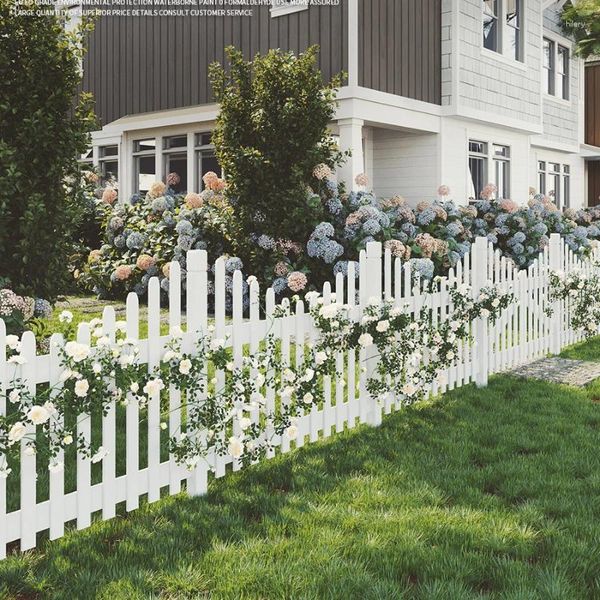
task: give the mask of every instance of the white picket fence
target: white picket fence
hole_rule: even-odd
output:
[[[514,293],[516,300],[493,326],[481,320],[473,324],[474,344],[462,344],[454,364],[447,370],[444,384],[432,384],[433,394],[474,382],[484,386],[490,374],[504,371],[578,341],[581,336],[570,328],[570,302],[558,302],[551,318],[544,311],[550,269],[567,273],[577,268],[590,272],[595,268],[591,260],[580,261],[564,244],[558,234],[553,234],[549,245],[529,269],[518,271],[483,238],[478,238],[465,258],[427,295],[420,286],[413,286],[410,265],[394,258],[377,243],[372,243],[360,255],[358,278],[351,264],[347,278],[338,273],[333,290],[328,282],[322,291],[326,303],[333,297],[354,307],[355,318],[360,318],[362,308],[373,296],[393,301],[399,306],[409,305],[414,312],[426,301],[435,319],[446,319],[451,306],[448,288],[455,283],[468,283],[476,292],[491,281]],[[65,491],[67,465],[63,471],[51,473],[38,457],[27,455],[22,441],[19,475],[0,480],[0,559],[6,555],[7,545],[19,541],[21,551],[35,548],[38,533],[48,530],[49,539],[63,537],[66,523],[74,521],[78,530],[88,527],[94,518],[109,519],[115,516],[117,503],[124,502],[127,512],[138,508],[142,494],[154,503],[168,487],[168,494],[180,493],[184,481],[188,495],[205,494],[211,470],[216,478],[224,475],[229,467],[238,470],[241,465],[229,457],[213,456],[190,472],[171,457],[161,456],[160,440],[180,429],[180,392],[170,388],[168,428],[163,432],[158,398],[150,398],[143,421],[136,401],[129,401],[121,418],[114,404],[101,422],[102,445],[108,450],[98,480],[92,480],[91,461],[81,454],[77,455],[75,490]],[[243,280],[241,272],[234,273],[232,314],[229,320],[225,312],[225,259],[219,259],[215,266],[215,291],[214,338],[224,338],[233,349],[234,361],[240,363],[244,347],[255,353],[270,330],[280,341],[284,362],[301,360],[307,342],[316,335],[307,306],[299,300],[288,317],[273,318],[276,298],[272,289],[265,290],[264,311],[260,310],[261,293],[256,282],[250,283],[250,308],[243,311]],[[363,370],[368,351],[337,353],[338,371],[344,371],[349,385],[325,385],[321,408],[314,407],[298,420],[298,437],[292,442],[284,436],[277,444],[282,453],[364,422],[377,425],[383,416],[400,406],[391,392],[381,405],[369,397],[364,384],[373,364]],[[173,262],[170,273],[169,325],[185,325],[184,350],[191,351],[198,331],[209,331],[207,259],[205,251],[190,251],[187,260],[187,320],[182,324],[180,266]],[[53,336],[50,355],[37,355],[34,335],[28,331],[22,337],[22,353],[28,361],[20,367],[7,363],[3,324],[0,320],[0,392],[6,391],[16,376],[23,379],[34,393],[37,386],[57,385],[62,370],[56,344],[62,341],[58,335]],[[160,284],[156,278],[150,280],[148,298],[148,336],[140,342],[140,359],[152,369],[159,362],[169,337],[160,334]],[[131,293],[126,301],[127,337],[138,339],[139,323],[138,297]],[[103,313],[103,332],[115,340],[115,312],[108,306]],[[89,440],[92,433],[92,421],[82,414],[78,419],[77,432]],[[141,467],[139,445],[142,422],[147,431],[147,464]],[[89,344],[91,333],[88,324],[81,324],[77,334],[78,341]],[[126,427],[125,448],[117,448],[117,427]],[[36,473],[49,477],[48,490],[38,490]],[[267,408],[275,405],[276,389],[266,389]],[[124,472],[117,473],[118,453],[125,453]],[[226,373],[216,372],[217,386],[225,381]],[[3,392],[0,396],[0,415],[6,412]]]

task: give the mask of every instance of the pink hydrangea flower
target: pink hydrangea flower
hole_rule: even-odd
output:
[[[283,261],[279,261],[275,266],[274,269],[274,273],[278,276],[280,277],[287,276],[289,272],[289,267],[287,263]]]
[[[166,263],[162,268],[162,272],[165,277],[168,278],[169,278],[170,274],[170,263]]]
[[[200,194],[194,193],[188,193],[185,198],[185,203],[187,208],[192,209],[202,208],[204,201]]]
[[[118,194],[116,190],[115,189],[111,187],[107,187],[103,192],[102,197],[102,202],[112,205],[114,203],[117,198]]]
[[[367,186],[369,182],[367,175],[364,173],[360,173],[355,177],[355,181],[356,185],[363,187]]]
[[[128,279],[131,275],[133,270],[131,266],[127,265],[119,265],[115,270],[115,278],[120,281],[124,281]]]
[[[489,200],[492,199],[497,191],[497,189],[496,185],[489,183],[485,185],[480,194],[480,197],[485,200]]]
[[[99,261],[101,257],[101,251],[98,249],[93,249],[95,250],[91,250],[88,256],[88,263],[91,264],[95,263]]]
[[[518,208],[518,207],[517,203],[509,199],[502,199],[499,204],[501,209],[509,213],[517,212]]]
[[[400,258],[404,260],[408,260],[411,255],[411,251],[410,247],[404,244],[398,240],[393,239],[385,242],[384,245],[384,249],[389,249],[393,257],[394,256]]]
[[[137,258],[136,265],[139,269],[146,271],[156,263],[155,258],[147,254],[142,254]]]
[[[164,195],[166,191],[166,184],[161,181],[152,184],[148,193],[151,198],[156,198],[160,197]]]
[[[316,179],[321,180],[327,179],[331,177],[332,173],[327,164],[321,163],[316,166],[313,170],[313,174]]]
[[[294,292],[298,292],[304,289],[308,282],[306,275],[304,273],[297,271],[288,274],[288,286],[290,290]]]
[[[450,193],[450,188],[446,185],[440,185],[438,189],[438,195],[442,197],[445,197],[449,195]]]

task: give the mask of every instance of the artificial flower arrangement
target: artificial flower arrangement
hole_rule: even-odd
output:
[[[361,319],[356,320],[350,306],[335,301],[327,302],[317,292],[309,292],[306,297],[317,333],[315,341],[306,347],[303,358],[295,364],[285,363],[272,330],[268,331],[259,351],[235,361],[225,339],[216,339],[212,328],[196,337],[193,352],[182,351],[185,333],[178,327],[173,328],[159,365],[153,369],[141,362],[138,341],[127,337],[125,324],[118,321],[116,338],[113,342],[105,335],[99,320],[92,323],[93,346],[70,340],[58,347],[62,371],[58,385],[32,394],[22,380],[14,379],[4,393],[7,404],[13,406],[6,416],[0,416],[0,454],[4,454],[0,476],[7,477],[23,442],[27,454],[49,452],[49,471],[61,471],[60,451],[74,444],[79,452],[96,462],[102,461],[108,451],[79,435],[73,425],[76,415],[89,414],[94,418],[105,414],[114,401],[125,405],[136,401],[143,410],[151,400],[160,401],[162,414],[169,411],[167,389],[181,390],[187,416],[185,427],[170,437],[170,450],[179,462],[191,469],[212,455],[230,455],[242,464],[248,464],[271,452],[277,436],[296,437],[298,417],[319,404],[329,380],[351,385],[337,369],[338,352],[375,349],[379,357],[366,383],[371,397],[380,403],[392,388],[402,403],[409,404],[427,396],[431,384],[457,359],[459,344],[470,341],[469,324],[476,318],[487,318],[493,323],[512,300],[511,294],[490,285],[476,297],[467,285],[450,288],[453,308],[446,321],[436,321],[427,307],[427,291],[423,296],[423,308],[412,315],[408,307],[372,300],[366,308]],[[26,363],[18,336],[7,336],[9,366]],[[224,374],[222,378],[208,378],[209,364]],[[274,319],[289,315],[289,306],[280,306],[275,313]]]

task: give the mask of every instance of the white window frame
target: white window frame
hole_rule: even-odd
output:
[[[511,144],[506,141],[498,140],[490,140],[475,133],[467,138],[467,153],[468,189],[473,187],[469,161],[470,158],[480,158],[485,160],[484,176],[487,178],[483,185],[493,183],[499,188],[496,176],[498,162],[505,163],[507,167],[508,179],[507,187],[509,193],[503,198],[510,198],[512,191],[512,151]],[[484,153],[477,153],[471,152],[469,147],[471,143],[480,143],[485,144],[486,148]],[[494,149],[496,147],[501,147],[506,149],[506,156],[496,156]],[[495,197],[499,198],[498,193]]]
[[[561,210],[570,207],[571,193],[571,164],[562,163],[554,158],[548,159],[538,159],[537,178],[538,192],[546,196],[551,178],[557,181],[557,185],[553,185],[555,194],[551,199]],[[552,168],[551,165],[558,165],[558,171]],[[541,185],[542,176],[544,180],[544,185]]]
[[[577,68],[573,64],[573,45],[570,41],[563,37],[548,31],[544,30],[542,38],[541,50],[541,67],[544,72],[544,76],[546,70],[543,65],[544,57],[544,40],[550,41],[553,45],[553,54],[552,58],[553,64],[553,90],[549,93],[546,78],[542,76],[542,91],[545,98],[569,107],[572,103],[572,97],[571,88],[573,81],[574,70]],[[567,82],[567,98],[558,95],[558,90],[563,88],[558,84],[563,75],[559,70],[559,47],[563,48],[568,51]]]
[[[483,2],[481,2],[480,37],[481,51],[484,55],[496,58],[511,65],[522,69],[526,69],[526,54],[525,49],[526,31],[527,25],[525,17],[527,0],[520,0],[520,24],[518,29],[519,39],[519,57],[514,57],[513,49],[508,46],[509,37],[507,30],[512,27],[507,24],[507,4],[506,0],[497,0],[498,4],[497,20],[498,22],[498,41],[496,50],[489,49],[484,46],[483,31],[483,24],[485,15]]]
[[[289,0],[291,4],[287,4],[286,0],[272,0],[272,6],[270,10],[271,17],[277,17],[309,9],[308,8],[308,0]]]

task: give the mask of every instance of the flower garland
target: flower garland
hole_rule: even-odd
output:
[[[554,312],[553,303],[562,300],[569,299],[571,303],[571,319],[570,324],[572,328],[581,332],[587,338],[598,334],[598,325],[600,321],[600,278],[597,273],[587,274],[580,270],[575,270],[566,275],[561,271],[550,271],[549,278],[548,306],[544,309],[547,316],[552,316]],[[600,267],[600,263],[594,263],[594,268]]]
[[[182,409],[186,411],[185,427],[170,437],[169,448],[177,461],[192,470],[201,459],[210,461],[211,457],[229,455],[244,465],[258,460],[273,449],[278,436],[297,437],[297,419],[320,402],[325,388],[334,377],[341,385],[350,384],[336,366],[338,353],[372,348],[374,369],[368,376],[366,386],[372,397],[380,402],[391,391],[407,405],[424,397],[433,381],[456,360],[460,342],[470,342],[469,325],[476,318],[488,318],[493,322],[512,300],[512,295],[490,285],[474,300],[469,286],[461,285],[449,289],[452,306],[447,319],[436,323],[427,304],[428,292],[423,295],[423,305],[413,315],[407,306],[399,307],[390,302],[371,301],[358,321],[357,309],[338,302],[327,302],[314,291],[306,295],[317,336],[315,342],[305,345],[304,357],[294,365],[285,362],[273,331],[268,331],[259,351],[235,360],[224,339],[215,339],[212,327],[198,339],[192,352],[182,351],[187,336],[179,327],[173,328],[159,365],[152,369],[140,362],[140,352],[137,341],[126,337],[123,325],[118,328],[114,342],[98,326],[93,332],[94,346],[71,341],[58,348],[62,369],[59,383],[34,395],[22,380],[16,379],[6,392],[6,401],[15,408],[0,419],[0,453],[8,456],[0,466],[0,477],[10,474],[9,462],[19,454],[19,442],[25,440],[25,453],[49,452],[49,470],[58,471],[64,466],[58,459],[60,451],[73,444],[94,462],[102,461],[107,452],[102,446],[96,447],[65,423],[87,413],[92,418],[106,414],[114,401],[125,405],[135,400],[143,410],[151,399],[159,399],[163,415],[169,411],[168,388],[181,391]],[[25,360],[21,353],[20,342],[10,338],[8,363],[22,364]],[[290,315],[289,308],[278,307],[273,320]],[[46,444],[36,443],[36,426],[41,428]],[[209,365],[213,366],[218,375],[208,379]]]

